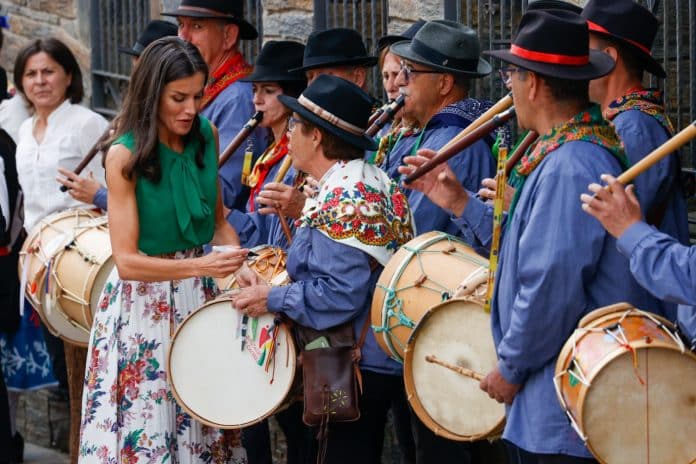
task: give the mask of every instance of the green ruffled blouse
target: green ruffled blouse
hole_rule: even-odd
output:
[[[139,228],[138,249],[149,255],[158,255],[193,248],[210,242],[214,234],[216,201],[218,196],[217,161],[216,146],[211,124],[206,118],[199,116],[201,123],[201,130],[205,140],[204,166],[201,170],[195,163],[195,154],[198,143],[194,142],[187,144],[181,154],[160,143],[158,149],[162,171],[162,176],[158,184],[139,176],[136,182],[136,198],[138,210]],[[119,137],[113,144],[122,144],[132,152],[136,151],[134,134],[130,132]]]

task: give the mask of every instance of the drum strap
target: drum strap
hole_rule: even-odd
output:
[[[492,300],[494,293],[495,280],[497,268],[503,218],[505,189],[507,182],[505,169],[507,161],[508,150],[507,146],[501,145],[499,147],[496,181],[496,192],[494,201],[493,228],[492,241],[489,260],[489,272],[487,286],[487,292],[484,305],[484,309],[486,313],[490,313]]]

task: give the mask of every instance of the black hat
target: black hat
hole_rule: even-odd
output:
[[[587,20],[590,31],[619,41],[628,47],[643,64],[645,70],[659,77],[664,78],[666,74],[662,66],[652,57],[651,50],[659,24],[657,18],[647,9],[632,0],[589,0],[581,15]]]
[[[118,47],[119,52],[139,57],[140,55],[149,44],[163,37],[170,36],[176,36],[178,32],[178,27],[171,22],[159,20],[151,20],[132,47]]]
[[[296,71],[290,72],[289,69],[294,69],[302,64],[304,45],[298,42],[290,41],[269,41],[263,46],[256,59],[253,73],[239,80],[249,82],[272,82],[295,81],[306,81],[304,73],[300,71]]]
[[[569,11],[579,14],[582,12],[582,8],[576,5],[565,1],[559,0],[536,0],[532,2],[530,0],[527,10],[528,11],[553,9]]]
[[[336,28],[320,31],[315,31],[310,34],[304,52],[303,62],[301,67],[291,70],[306,71],[316,68],[347,65],[364,66],[374,66],[377,62],[377,58],[368,55],[361,36],[356,30],[344,28]]]
[[[297,99],[286,95],[279,95],[278,98],[283,104],[303,118],[336,136],[350,144],[364,150],[377,150],[377,145],[373,138],[364,134],[372,111],[372,98],[356,85],[348,81],[332,75],[320,75],[307,87]]]
[[[491,65],[480,57],[480,46],[478,36],[474,30],[455,21],[438,20],[427,22],[415,35],[412,40],[397,42],[391,46],[390,51],[403,58],[435,69],[470,77],[482,77],[488,75],[492,70]]]
[[[397,42],[405,40],[411,40],[420,29],[425,25],[426,21],[422,19],[419,19],[401,34],[399,35],[387,35],[379,38],[377,44],[377,50],[380,51],[385,48],[388,47]]]
[[[175,11],[171,12],[162,13],[163,16],[188,17],[202,18],[221,19],[231,22],[239,26],[239,38],[246,40],[258,38],[258,33],[255,27],[243,19],[243,0],[182,0],[180,5]]]
[[[580,15],[566,11],[558,10],[535,10],[523,15],[516,35],[509,50],[499,50],[487,52],[487,54],[534,72],[551,77],[572,80],[591,80],[610,73],[616,64],[607,53],[589,49],[589,32],[587,24]]]

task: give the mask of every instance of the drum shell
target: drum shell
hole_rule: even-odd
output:
[[[696,442],[692,439],[696,432],[696,395],[691,393],[696,379],[696,356],[688,350],[682,351],[682,345],[666,331],[674,332],[673,324],[656,315],[650,314],[654,321],[628,304],[620,303],[592,311],[581,320],[577,329],[563,347],[556,363],[556,384],[559,401],[577,426],[577,431],[599,462],[615,464],[647,464],[653,462],[686,463],[696,462]],[[605,332],[589,331],[584,329],[614,329],[619,322],[628,343],[625,347]],[[587,385],[567,373],[574,359],[582,369]]]
[[[452,297],[457,287],[466,276],[488,266],[488,260],[480,256],[470,247],[458,239],[442,232],[433,231],[416,237],[400,248],[389,261],[380,275],[373,297],[371,309],[371,320],[373,327],[378,328],[375,337],[380,347],[395,360],[403,363],[404,349],[413,329],[405,325],[398,325],[398,318],[388,316],[390,292],[394,292],[394,297],[401,301],[403,311],[409,320],[415,325],[429,309]],[[426,276],[428,278],[419,285],[413,284],[420,281]],[[378,329],[384,327],[393,327],[388,331]]]
[[[289,330],[284,323],[279,323],[275,363],[270,372],[264,374],[254,360],[252,350],[259,349],[253,340],[248,340],[243,353],[241,349],[241,339],[238,332],[241,313],[233,307],[230,295],[224,294],[207,303],[186,318],[177,329],[172,339],[167,362],[172,392],[179,405],[198,421],[215,428],[233,429],[245,427],[259,422],[285,407],[296,398],[296,377],[297,354],[294,342]],[[268,313],[258,318],[259,327],[267,326],[274,321],[274,315]],[[248,332],[254,323],[250,317]],[[271,373],[274,377],[273,382],[269,383]]]
[[[409,338],[404,359],[404,380],[407,397],[413,410],[422,422],[436,434],[450,440],[461,441],[472,441],[497,438],[501,435],[505,421],[505,408],[480,389],[478,380],[465,377],[442,366],[425,361],[425,355],[434,355],[446,362],[468,368],[485,375],[497,366],[497,358],[490,323],[490,316],[479,303],[461,299],[452,299],[430,309],[420,321]]]

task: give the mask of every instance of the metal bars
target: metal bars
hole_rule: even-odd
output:
[[[321,30],[340,27],[355,29],[361,34],[365,42],[368,53],[376,53],[376,46],[378,38],[387,34],[388,10],[388,0],[314,0],[314,30]],[[382,95],[382,88],[379,68],[374,67],[369,74],[370,90],[373,95]]]

